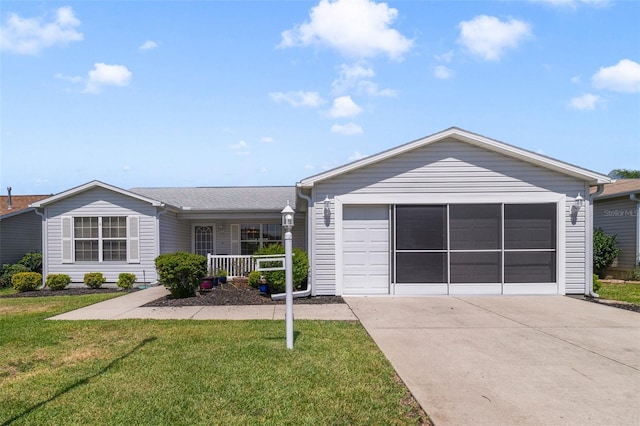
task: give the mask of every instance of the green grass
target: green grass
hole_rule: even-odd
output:
[[[640,283],[612,283],[602,282],[602,286],[598,292],[600,298],[614,300],[623,301],[635,304],[640,306]]]
[[[105,299],[108,295],[0,299],[0,425],[117,424],[156,425],[239,424],[417,424],[428,421],[390,365],[358,322],[295,321],[295,349],[286,350],[284,321],[163,321],[141,320],[102,321],[45,321],[47,317]]]

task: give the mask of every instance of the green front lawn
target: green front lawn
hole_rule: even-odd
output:
[[[615,283],[603,282],[598,292],[600,298],[614,300],[623,301],[635,304],[640,306],[640,283],[632,283],[628,282],[622,283]]]
[[[295,321],[295,349],[286,350],[284,321],[163,321],[141,320],[101,321],[45,321],[47,317],[106,299],[108,295],[0,299],[0,424],[101,424],[175,425],[218,424],[418,424],[429,421],[397,377],[393,369],[358,322]]]

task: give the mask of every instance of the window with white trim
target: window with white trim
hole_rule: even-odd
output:
[[[136,263],[140,262],[139,249],[139,216],[91,216],[89,217],[62,217],[62,263],[85,262],[123,262]]]
[[[281,224],[240,224],[240,246],[242,255],[251,255],[262,246],[270,244],[282,243],[282,233]]]

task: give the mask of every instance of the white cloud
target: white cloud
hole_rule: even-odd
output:
[[[570,79],[571,83],[576,84],[580,84],[581,82],[581,77],[579,76],[575,76]]]
[[[75,84],[79,83],[83,81],[83,78],[80,76],[70,76],[64,75],[60,73],[56,73],[54,77],[61,80],[70,82],[71,83]]]
[[[57,45],[65,45],[71,42],[83,40],[83,34],[77,31],[74,27],[78,27],[81,23],[74,15],[72,8],[67,6],[57,9],[55,18],[49,22],[43,22],[43,18],[21,18],[19,15],[12,13],[7,20],[6,25],[0,28],[0,50],[4,50],[12,53],[19,54],[33,55],[38,53],[45,48]]]
[[[294,107],[316,107],[324,103],[318,92],[291,91],[289,92],[273,92],[268,94],[275,102],[280,103],[284,102]]]
[[[84,91],[87,93],[99,93],[103,86],[116,86],[123,87],[128,85],[132,77],[132,73],[123,65],[110,65],[102,63],[95,63],[93,70],[89,71],[87,83]]]
[[[437,66],[434,70],[434,76],[439,79],[443,79],[444,80],[452,78],[454,75],[454,71],[451,69],[441,65],[442,66]]]
[[[356,161],[365,157],[367,156],[362,154],[359,151],[355,151],[353,154],[348,157],[348,161]]]
[[[373,57],[379,54],[384,54],[393,59],[399,60],[413,47],[413,41],[404,36],[390,26],[398,16],[398,10],[390,7],[385,3],[376,3],[370,0],[320,0],[319,4],[311,9],[308,21],[282,33],[281,48],[312,45],[327,46],[334,49],[346,56],[361,58]]]
[[[362,127],[354,123],[350,123],[343,125],[333,125],[330,132],[345,135],[351,135],[364,133]]]
[[[580,5],[587,5],[597,7],[602,7],[607,6],[611,4],[611,0],[530,0],[531,2],[538,3],[544,3],[556,7],[564,8],[575,9]]]
[[[369,96],[384,97],[395,97],[397,94],[395,90],[389,89],[379,89],[378,84],[368,79],[375,77],[375,71],[371,68],[359,64],[351,65],[341,64],[338,79],[333,81],[331,85],[333,94],[339,95],[351,89],[356,89],[358,94],[365,94]]]
[[[580,110],[584,111],[595,110],[597,105],[600,101],[600,96],[595,95],[589,93],[573,98],[569,101],[569,106],[573,109]]]
[[[305,170],[314,170],[315,168],[316,167],[310,164],[306,164],[304,167]]]
[[[155,42],[151,40],[147,40],[141,45],[140,45],[138,49],[142,51],[145,51],[152,50],[158,47],[159,45]]]
[[[228,147],[234,151],[235,151],[236,155],[243,156],[245,156],[250,155],[249,146],[247,142],[243,140],[240,140],[237,144],[233,144]]]
[[[272,137],[266,136],[261,138],[261,141],[265,143],[271,143],[275,142],[274,138]]]
[[[334,118],[349,117],[356,116],[362,112],[362,108],[357,105],[351,98],[350,96],[342,96],[334,99],[332,108],[329,112],[329,116]]]
[[[615,65],[608,67],[601,67],[599,71],[591,77],[594,87],[601,89],[606,89],[617,92],[628,93],[636,93],[640,92],[640,64],[628,59],[623,59]]]
[[[453,50],[452,50],[440,55],[435,55],[435,59],[439,61],[448,63],[452,61],[453,60],[454,52]]]
[[[457,42],[467,48],[471,53],[489,61],[496,61],[500,60],[506,50],[515,48],[523,41],[532,36],[531,26],[525,22],[511,18],[507,21],[501,21],[495,17],[483,15],[479,15],[469,21],[463,21],[458,26],[460,29],[460,35]]]

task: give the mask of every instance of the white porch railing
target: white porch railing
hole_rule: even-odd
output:
[[[216,255],[208,254],[207,258],[208,270],[208,275],[214,276],[218,270],[223,269],[227,272],[229,277],[244,276],[255,269],[255,260],[253,255]]]

